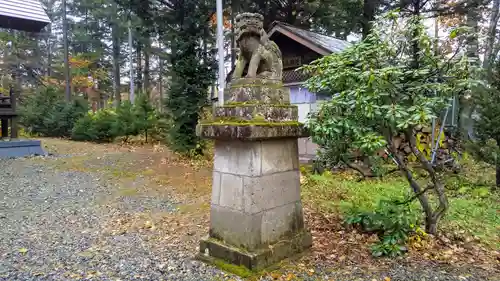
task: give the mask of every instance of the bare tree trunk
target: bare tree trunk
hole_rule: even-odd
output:
[[[420,58],[421,58],[420,53],[420,49],[419,42],[414,38],[418,38],[420,34],[418,29],[414,29],[413,32],[412,36],[414,40],[412,40],[412,48],[411,53],[412,51],[412,67],[413,69],[417,69],[419,68]],[[417,19],[420,15],[420,11],[421,5],[420,0],[414,0],[412,1],[413,11],[413,16]]]
[[[432,218],[432,208],[429,201],[427,196],[413,176],[413,174],[410,169],[406,164],[404,160],[400,154],[398,150],[394,145],[392,141],[392,134],[390,133],[385,137],[389,145],[389,152],[393,155],[398,167],[406,178],[413,192],[416,196],[419,201],[425,215],[426,219],[426,226],[428,223],[428,218]]]
[[[151,40],[149,36],[149,34],[147,34],[146,42],[144,50],[144,75],[143,79],[144,87],[143,92],[146,93],[151,94],[150,83],[150,58],[151,44]]]
[[[363,39],[367,37],[370,32],[372,27],[371,23],[375,18],[375,14],[376,4],[374,0],[364,0],[363,3],[363,15],[361,24],[362,28],[362,37]]]
[[[440,220],[448,209],[448,200],[445,191],[444,185],[438,177],[436,172],[429,161],[427,159],[420,151],[417,147],[416,142],[415,136],[413,128],[410,128],[405,131],[405,137],[409,140],[411,149],[413,154],[415,155],[422,166],[426,171],[431,179],[431,183],[436,194],[439,202],[438,206],[435,211],[432,211],[431,206],[424,207],[424,209],[429,208],[430,213],[426,211],[426,232],[430,234],[437,234],[437,227]]]
[[[159,98],[160,102],[159,109],[160,112],[163,112],[163,103],[164,105],[163,96],[163,68],[164,61],[160,54],[159,58],[159,62],[158,81],[158,86]],[[160,44],[160,53],[161,51],[161,42]]]
[[[494,46],[491,56],[495,58],[497,57],[500,51],[500,43],[497,39],[496,45],[495,43]]]
[[[479,5],[478,0],[467,0],[467,10],[466,14],[467,18],[466,23],[467,26],[470,30],[469,36],[467,38],[467,57],[472,60],[474,60],[474,64],[479,66],[478,45],[478,38],[479,30],[478,23],[480,19],[479,10]],[[472,125],[471,116],[473,112],[473,102],[471,98],[461,98],[459,101],[459,127],[460,137],[464,139],[468,139],[468,130]]]
[[[90,51],[92,48],[91,44],[86,40],[82,42],[81,46],[81,50],[79,50],[83,53],[86,53]],[[89,34],[88,14],[88,8],[85,8],[85,12],[84,23],[85,33],[88,34]],[[90,49],[89,47],[90,45]]]
[[[65,98],[68,103],[71,99],[71,91],[70,84],[71,86],[70,75],[69,62],[68,41],[68,30],[67,17],[66,4],[66,0],[62,0],[63,12],[63,33],[64,55],[64,63],[65,85]]]
[[[136,70],[137,74],[136,73],[137,80],[137,88],[141,90],[143,90],[142,71],[142,46],[140,41],[138,37],[136,50],[137,68]]]
[[[132,34],[131,21],[129,17],[128,24],[128,35],[129,55],[129,61],[130,67],[129,72],[130,70],[129,76],[130,84],[129,101],[134,104],[135,96],[134,80],[133,53],[133,38]]]
[[[47,48],[47,59],[46,72],[46,76],[50,77],[52,73],[52,67],[51,69],[52,63],[52,56],[53,58],[52,51],[52,23],[49,23],[48,27],[47,28],[47,38],[46,42]],[[53,12],[54,0],[51,0],[47,2],[47,13],[51,21],[53,20]]]
[[[52,24],[49,24],[48,29],[47,48],[47,61],[46,72],[46,76],[50,77],[52,73],[52,67],[51,69],[52,61],[52,44],[51,40],[52,28]]]
[[[121,101],[120,84],[121,86],[120,79],[120,66],[119,62],[120,58],[120,50],[119,29],[117,15],[113,20],[112,25],[112,42],[113,64],[113,86],[115,105],[117,107],[120,105]],[[115,16],[117,12],[117,7],[116,2],[112,1],[113,9]]]
[[[489,23],[484,56],[483,67],[486,71],[488,78],[491,71],[490,66],[494,60],[494,52],[493,54],[494,49],[494,45],[496,37],[497,27],[498,21],[500,17],[499,9],[500,5],[500,0],[493,0],[493,3]]]
[[[500,187],[500,161],[497,160],[496,165],[496,186],[498,190]]]

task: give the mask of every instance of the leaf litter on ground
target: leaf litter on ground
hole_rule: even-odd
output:
[[[75,155],[75,159],[63,163],[59,168],[98,171],[106,176],[126,182],[132,178],[141,177],[147,179],[147,191],[156,194],[167,194],[182,204],[177,206],[177,212],[167,213],[118,213],[110,220],[102,223],[106,233],[113,234],[131,232],[149,232],[155,242],[178,247],[190,253],[195,253],[200,238],[206,234],[209,221],[209,208],[211,184],[211,165],[210,156],[193,160],[171,152],[160,144],[149,145],[75,143],[71,141],[50,139],[42,139],[47,149],[55,154],[66,155]],[[374,271],[389,267],[395,263],[408,262],[426,263],[430,261],[448,264],[466,264],[472,262],[488,270],[494,270],[499,263],[498,253],[492,255],[479,246],[472,244],[466,246],[443,242],[438,240],[422,241],[415,245],[409,255],[392,260],[382,259],[374,259],[369,252],[369,245],[376,241],[376,236],[359,233],[355,230],[344,228],[340,215],[319,211],[313,203],[304,200],[306,222],[313,235],[313,246],[312,253],[300,259],[299,264],[291,263],[292,272],[276,273],[271,278],[279,276],[280,280],[294,280],[298,274],[313,275],[317,273],[310,265],[321,264],[327,267],[342,268],[356,267]],[[106,167],[106,159],[114,158],[114,167]],[[354,180],[352,174],[346,173],[342,176],[347,180]],[[302,174],[301,181],[304,185],[310,179]],[[391,277],[386,277],[383,281],[388,281]],[[59,159],[51,160],[56,164]]]

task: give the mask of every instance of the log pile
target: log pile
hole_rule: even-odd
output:
[[[438,147],[436,157],[437,161],[448,158],[449,152],[448,148],[453,147],[453,140],[447,136],[443,133],[439,134],[440,126],[439,124],[435,127],[434,138],[434,143],[432,144],[432,126],[417,126],[415,129],[416,144],[418,149],[425,155],[427,159],[431,160],[432,151],[432,147],[436,147],[436,141],[439,139]],[[393,143],[401,156],[411,162],[416,160],[416,158],[412,153],[409,142],[403,134],[398,135],[393,138]]]

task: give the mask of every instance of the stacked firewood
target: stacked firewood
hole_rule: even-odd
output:
[[[434,143],[432,143],[432,126],[417,126],[415,129],[416,145],[419,150],[425,155],[427,159],[431,159],[432,152],[432,148],[436,146],[436,142],[439,138],[438,146],[436,156],[436,160],[441,160],[447,158],[449,155],[449,148],[453,146],[453,139],[449,138],[445,133],[439,133],[440,128],[439,124],[435,127],[434,138]],[[393,143],[396,148],[400,154],[405,159],[411,162],[416,160],[415,156],[412,153],[409,142],[406,138],[404,134],[397,135],[393,139]]]

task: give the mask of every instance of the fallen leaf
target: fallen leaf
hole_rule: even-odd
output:
[[[29,250],[25,248],[21,248],[17,251],[19,251],[19,253],[23,254],[23,255],[27,253],[28,251]]]
[[[273,280],[277,280],[282,276],[278,273],[272,273],[270,274],[273,279]]]
[[[153,223],[150,221],[146,221],[144,225],[145,227],[145,228],[154,230],[153,229],[155,228]]]

